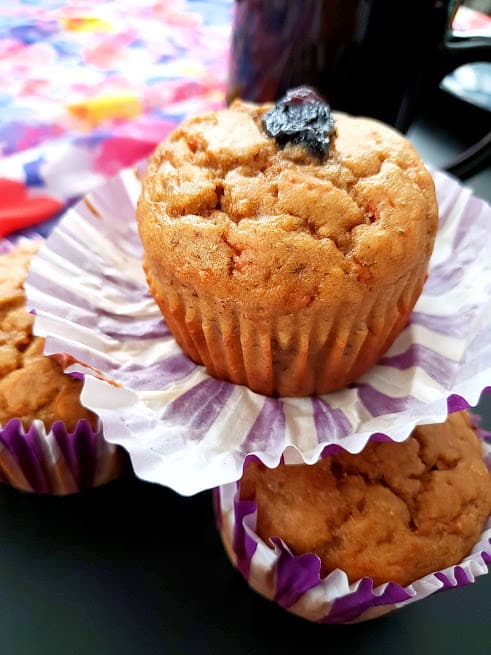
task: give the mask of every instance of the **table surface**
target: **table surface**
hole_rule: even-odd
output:
[[[397,648],[398,655],[452,653],[483,655],[491,652],[491,633],[489,619],[490,576],[479,579],[474,585],[437,595],[378,620],[351,626],[320,626],[298,619],[256,595],[228,564],[214,526],[209,492],[186,500],[161,487],[132,480],[122,480],[85,494],[68,498],[31,497],[6,488],[0,491],[1,542],[0,553],[2,652],[11,655],[77,655],[218,654],[298,653],[303,644],[332,653],[381,655]]]
[[[491,653],[491,621],[490,616],[491,576],[480,577],[474,585],[436,595],[375,621],[351,626],[316,626],[297,618],[256,595],[228,563],[215,528],[210,492],[185,499],[166,489],[128,477],[79,496],[60,498],[30,495],[0,486],[0,603],[1,653],[7,655],[69,655],[193,654],[269,653],[273,648],[284,654],[297,652],[306,644],[335,654],[378,655],[395,651],[400,655],[454,654],[483,655]],[[476,135],[456,136],[453,128],[429,113],[418,120],[409,135],[428,163],[440,166]],[[491,202],[491,170],[486,170],[466,182],[480,196]],[[491,430],[491,396],[481,402],[477,410],[484,416],[484,426]]]

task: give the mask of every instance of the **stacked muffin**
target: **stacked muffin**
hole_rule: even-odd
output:
[[[211,375],[271,396],[303,396],[333,392],[357,380],[381,358],[407,323],[425,281],[439,219],[433,180],[409,142],[390,128],[372,120],[331,114],[328,106],[309,89],[295,89],[273,106],[236,102],[228,109],[188,119],[155,151],[145,176],[137,213],[149,287],[179,345],[193,361],[204,364]],[[474,546],[491,511],[491,478],[483,460],[480,443],[466,413],[458,413],[441,425],[418,427],[405,443],[371,443],[359,455],[345,453],[324,459],[313,465],[281,466],[273,471],[256,462],[247,466],[237,492],[237,502],[254,501],[256,509],[255,535],[274,550],[278,538],[294,556],[316,553],[322,578],[341,568],[352,582],[367,577],[376,585],[391,581],[407,585],[435,570],[457,564]],[[226,543],[234,561],[238,560],[237,543]]]
[[[273,537],[280,537],[296,554],[312,552],[320,556],[322,577],[337,569],[345,570],[351,583],[363,577],[372,578],[376,586],[391,580],[405,586],[429,573],[458,563],[469,553],[476,542],[491,511],[491,478],[482,456],[481,444],[466,412],[459,412],[449,416],[445,423],[417,427],[407,441],[400,443],[370,443],[361,454],[344,453],[326,458],[314,465],[282,466],[272,470],[254,461],[247,467],[240,485],[240,500],[253,500],[257,506],[257,533],[266,544]]]

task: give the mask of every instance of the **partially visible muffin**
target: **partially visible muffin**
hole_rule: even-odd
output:
[[[228,109],[206,113],[185,121],[156,149],[146,172],[136,214],[145,254],[144,265],[150,289],[179,345],[196,362],[205,364],[211,374],[268,395],[297,396],[325,393],[346,386],[370,368],[388,348],[405,324],[423,287],[437,227],[437,206],[433,181],[411,144],[392,129],[373,120],[335,115],[333,128],[329,109],[311,90],[296,90],[274,107],[237,101]]]
[[[129,468],[127,457],[123,449],[105,441],[99,418],[80,403],[82,381],[65,373],[60,362],[43,354],[44,339],[32,334],[34,316],[27,311],[24,284],[32,258],[39,246],[39,242],[25,240],[7,253],[0,256],[0,481],[22,490],[59,495],[73,493],[109,482]]]
[[[32,257],[40,245],[34,241],[27,241],[8,253],[0,256],[0,424],[5,426],[9,419],[19,418],[27,429],[34,419],[42,420],[48,430],[55,421],[63,421],[69,431],[73,431],[77,422],[81,419],[87,419],[94,429],[97,425],[97,417],[80,403],[81,381],[65,374],[58,362],[43,355],[44,339],[33,335],[32,330],[34,316],[26,310],[24,284]]]
[[[491,512],[491,476],[483,460],[481,445],[465,411],[451,415],[444,424],[417,427],[404,443],[370,443],[360,455],[345,453],[324,459],[313,465],[283,465],[271,470],[256,462],[248,464],[240,484],[240,498],[257,503],[257,533],[266,544],[272,536],[281,537],[295,554],[314,552],[322,559],[321,572],[323,577],[336,568],[344,570],[352,582],[363,577],[373,578],[375,586],[392,580],[404,586],[429,573],[459,563],[476,543]]]

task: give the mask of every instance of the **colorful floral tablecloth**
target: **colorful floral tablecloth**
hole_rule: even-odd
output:
[[[18,226],[26,226],[57,215],[69,204],[123,168],[150,153],[155,145],[186,115],[223,104],[230,30],[232,0],[112,0],[108,1],[11,0],[0,4],[0,194],[0,237]],[[36,229],[46,232],[51,228],[49,221]]]
[[[26,227],[59,215],[66,206],[125,167],[150,153],[155,145],[186,115],[223,105],[233,0],[5,0],[0,6],[0,238],[18,227]],[[480,28],[489,18],[461,6],[453,25],[459,29]],[[46,234],[54,221],[49,221],[36,229]]]

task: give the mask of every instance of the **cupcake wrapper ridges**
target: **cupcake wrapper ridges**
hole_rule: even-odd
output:
[[[355,317],[351,317],[349,302],[334,315],[326,316],[325,310],[318,310],[311,315],[303,330],[299,332],[296,314],[277,316],[267,326],[243,315],[240,306],[222,313],[220,301],[199,294],[174,280],[168,287],[165,298],[158,298],[158,303],[179,345],[196,361],[203,362],[210,373],[220,379],[247,386],[259,393],[288,397],[314,395],[318,389],[341,388],[351,383],[374,364],[393,342],[394,338],[407,323],[409,314],[421,292],[426,270],[420,267],[404,275],[395,288],[383,289],[360,308]]]
[[[34,421],[28,430],[24,430],[20,420],[12,418],[0,432],[0,481],[22,490],[46,494],[63,495],[77,492],[101,485],[113,479],[121,473],[125,460],[121,449],[105,441],[101,427],[95,432],[86,420],[79,420],[73,433],[69,433],[62,421],[55,422],[48,433],[41,421]]]

